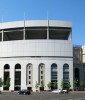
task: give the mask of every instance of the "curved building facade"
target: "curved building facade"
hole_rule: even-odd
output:
[[[47,84],[50,82],[51,82],[51,88],[53,88],[53,85],[55,81],[57,82],[58,86],[58,88],[61,88],[61,81],[64,80],[66,86],[67,82],[67,80],[70,79],[71,87],[72,89],[73,87],[73,53],[72,34],[72,22],[68,21],[64,21],[46,20],[34,20],[32,21],[21,21],[13,22],[1,23],[0,26],[0,76],[4,81],[4,85],[2,89],[2,90],[6,90],[6,83],[7,77],[10,77],[10,85],[9,90],[29,89],[33,89],[31,90],[35,91],[35,85],[37,81],[39,88],[42,81],[44,82],[44,90],[48,90]]]

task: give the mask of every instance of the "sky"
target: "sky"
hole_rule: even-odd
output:
[[[0,0],[0,23],[2,23],[2,15],[3,17],[3,22],[20,21],[24,20],[24,13],[25,11],[26,20],[47,20],[47,14],[48,12],[49,20],[57,20],[72,21],[72,36],[73,44],[77,45],[81,45],[81,46],[85,45],[85,0]]]

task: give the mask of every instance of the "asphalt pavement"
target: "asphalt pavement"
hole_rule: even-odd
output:
[[[17,92],[2,92],[2,94],[0,94],[0,100],[85,100],[85,92],[72,92],[64,94],[55,94],[51,92],[36,92],[35,94],[33,91],[31,95],[18,95]]]

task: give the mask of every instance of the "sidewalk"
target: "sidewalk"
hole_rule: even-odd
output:
[[[85,93],[85,91],[70,91],[70,93]]]

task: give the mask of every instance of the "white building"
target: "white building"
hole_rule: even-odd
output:
[[[11,78],[9,90],[28,89],[26,88],[30,89],[31,88],[34,92],[35,88],[35,86],[36,80],[40,86],[42,79],[43,81],[45,86],[44,87],[45,90],[48,90],[47,84],[50,82],[53,84],[55,81],[58,83],[58,88],[61,88],[61,81],[63,80],[66,82],[70,78],[71,88],[73,88],[73,54],[72,35],[72,22],[68,21],[64,21],[46,20],[35,20],[31,21],[23,21],[13,22],[1,23],[0,26],[0,71],[0,78],[1,76],[4,81],[4,85],[5,84],[8,76]],[[2,91],[3,89],[5,90],[6,89],[6,85],[5,85],[2,87]],[[70,39],[69,41],[69,37],[70,35]]]

